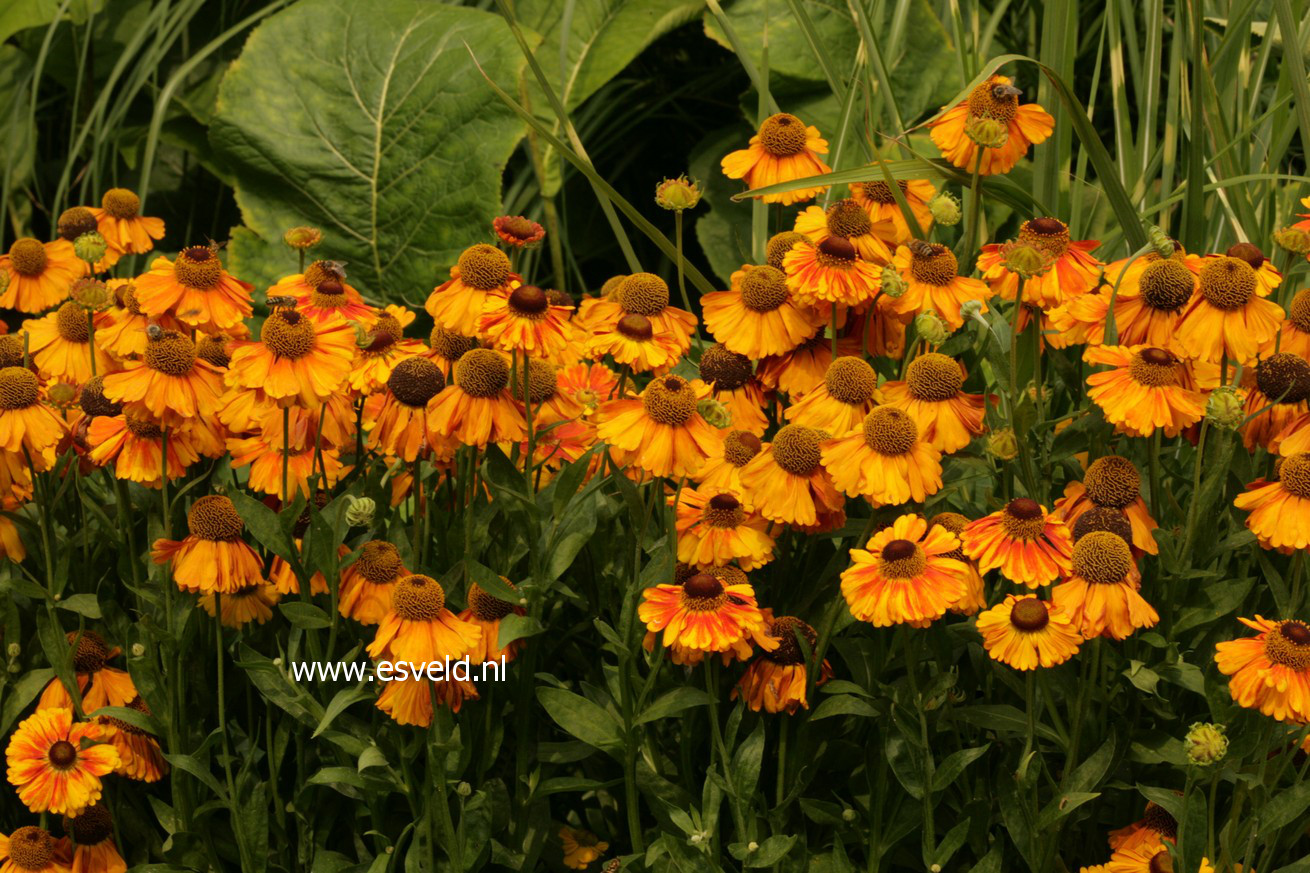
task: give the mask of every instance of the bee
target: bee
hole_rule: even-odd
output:
[[[295,297],[276,295],[274,296],[269,296],[266,301],[268,306],[273,309],[284,308],[291,308],[295,306],[296,302]]]
[[[152,341],[157,341],[163,338],[164,334],[164,331],[162,327],[156,323],[151,322],[145,329],[148,339]]]
[[[331,260],[325,260],[320,262],[321,268],[330,275],[340,280],[344,280],[346,276],[345,268],[348,262]]]

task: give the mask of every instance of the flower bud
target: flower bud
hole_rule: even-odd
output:
[[[915,329],[919,336],[934,346],[939,346],[948,338],[951,332],[949,325],[935,312],[930,309],[916,316],[914,321]]]
[[[759,846],[758,842],[754,841],[750,841],[747,845],[746,849],[748,853],[753,853],[759,850]]]
[[[960,200],[952,194],[945,192],[941,192],[931,199],[928,204],[931,213],[935,223],[944,227],[950,227],[959,224],[962,218],[962,210]]]
[[[1044,274],[1054,266],[1055,260],[1050,253],[1035,246],[1019,242],[1010,242],[1001,246],[1000,251],[1004,268],[1025,280]]]
[[[994,149],[1003,147],[1009,139],[1009,129],[1007,124],[999,120],[983,116],[972,118],[968,121],[965,128],[966,135],[976,144],[981,147]]]
[[[1229,742],[1223,725],[1210,723],[1194,723],[1185,736],[1185,746],[1188,758],[1193,764],[1206,765],[1216,763],[1225,757]]]
[[[140,643],[134,643],[131,648],[131,655],[138,658],[144,656],[146,649],[144,645]]]
[[[720,429],[727,428],[731,423],[731,412],[725,404],[713,398],[704,398],[697,403],[697,410],[706,421],[713,426]]]
[[[72,406],[77,401],[77,387],[64,382],[57,382],[49,387],[47,396],[50,403],[57,408],[66,409]]]
[[[615,858],[607,861],[602,869],[602,873],[619,873],[622,867],[622,859]]]
[[[980,321],[986,326],[990,327],[982,318],[981,313],[984,305],[981,300],[974,299],[970,299],[963,302],[960,307],[961,316],[966,320],[976,320]]]
[[[901,274],[892,266],[886,266],[881,270],[880,289],[882,294],[892,299],[898,299],[906,293],[908,286]]]
[[[666,178],[656,188],[655,198],[657,205],[664,209],[679,212],[696,207],[701,199],[702,193],[697,183],[683,174],[673,179]]]
[[[104,257],[107,249],[107,243],[100,233],[93,231],[81,235],[74,242],[74,250],[77,257],[88,263],[96,263]]]
[[[1162,258],[1168,258],[1172,256],[1176,247],[1174,242],[1162,228],[1153,225],[1148,230],[1148,240],[1158,256]]]
[[[857,813],[853,808],[847,807],[842,811],[841,816],[842,820],[847,823],[850,823],[855,821],[857,817]]]
[[[83,278],[74,282],[70,290],[70,295],[77,304],[91,312],[103,311],[116,302],[114,295],[103,282],[93,278]]]
[[[1310,231],[1296,227],[1288,227],[1274,233],[1275,243],[1285,250],[1300,255],[1310,254]]]
[[[1016,458],[1019,452],[1019,448],[1015,431],[1007,427],[992,432],[987,438],[987,453],[1002,461],[1010,461]]]
[[[1221,386],[1213,391],[1208,398],[1206,410],[1206,418],[1213,425],[1228,430],[1236,430],[1241,424],[1244,419],[1243,398],[1237,390],[1230,386]]]
[[[353,527],[366,527],[372,524],[375,516],[376,508],[376,502],[370,498],[356,498],[351,496],[347,506],[345,516],[348,524]]]
[[[283,242],[291,248],[301,250],[308,250],[318,245],[322,240],[322,232],[316,228],[305,226],[298,226],[288,229],[283,236]]]
[[[455,789],[455,793],[460,797],[468,797],[471,795],[472,791],[471,785],[465,781],[460,781]]]
[[[9,658],[12,659],[19,657],[21,653],[21,647],[19,643],[12,642],[7,645],[7,653]]]

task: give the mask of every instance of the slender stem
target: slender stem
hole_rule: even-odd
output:
[[[221,609],[222,594],[216,591],[214,595],[214,618],[216,649],[217,677],[217,703],[220,739],[223,756],[223,766],[228,797],[232,826],[243,868],[247,864],[244,831],[240,826],[236,792],[231,763],[232,757],[227,728],[225,693],[225,673],[224,666],[225,658]]]
[[[675,245],[677,253],[677,277],[681,298],[686,311],[691,312],[692,310],[685,284],[685,279],[683,245],[684,233],[682,210],[675,210]]]
[[[289,475],[289,428],[290,406],[283,406],[282,458],[281,493],[282,508],[285,508],[289,501],[288,499],[289,491],[288,487]]]

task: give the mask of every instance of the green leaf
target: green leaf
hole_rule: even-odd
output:
[[[1261,824],[1262,829],[1272,831],[1283,827],[1303,816],[1307,808],[1310,808],[1310,782],[1303,781],[1289,789],[1275,792],[1264,808]]]
[[[979,747],[959,750],[951,754],[938,766],[933,775],[932,788],[934,792],[941,791],[949,787],[963,772],[969,765],[984,755],[990,747],[990,743]]]
[[[5,695],[3,708],[0,712],[0,735],[7,735],[9,730],[29,703],[55,678],[55,671],[50,668],[40,668],[27,673],[11,686]]]
[[[365,687],[357,687],[338,690],[325,709],[324,715],[313,732],[312,737],[317,737],[327,729],[338,715],[355,703],[373,698],[373,693]],[[359,769],[363,769],[362,756]]]
[[[506,603],[518,606],[523,597],[522,593],[510,588],[501,577],[488,567],[470,558],[466,559],[465,563],[472,581],[493,597]]]
[[[217,155],[230,169],[246,226],[269,246],[279,246],[283,230],[302,223],[322,228],[325,239],[316,256],[347,261],[351,283],[378,298],[417,301],[438,281],[463,248],[487,238],[492,220],[498,213],[501,172],[523,133],[523,126],[495,99],[477,71],[466,46],[475,46],[483,69],[506,89],[515,91],[522,58],[502,18],[482,11],[420,0],[398,0],[361,6],[348,0],[301,0],[255,29],[222,83],[210,136]],[[271,264],[244,239],[232,262],[233,271],[258,284],[268,284],[295,264],[288,251],[285,270],[269,272]]]
[[[711,703],[715,700],[706,692],[700,689],[688,686],[684,686],[666,693],[653,702],[635,719],[634,724],[643,724],[673,715],[693,707]]]
[[[298,600],[296,601],[286,601],[280,604],[279,609],[292,625],[304,629],[318,629],[331,627],[331,620],[323,609],[314,604]]]
[[[134,726],[156,737],[162,736],[163,730],[156,718],[151,714],[127,707],[111,706],[104,706],[95,710],[95,716],[110,717]]]
[[[554,721],[569,734],[593,746],[606,750],[616,749],[621,743],[621,732],[619,723],[611,713],[590,700],[565,689],[545,686],[537,688],[537,696],[540,703]]]
[[[234,491],[228,494],[248,529],[258,542],[278,556],[295,563],[299,560],[291,541],[284,531],[278,515],[262,502],[241,491]]]
[[[539,620],[530,616],[509,613],[501,621],[497,639],[497,646],[503,649],[516,640],[537,635],[544,632],[545,628]]]
[[[871,704],[857,696],[849,694],[839,694],[828,697],[821,702],[810,717],[810,721],[814,721],[837,716],[849,715],[872,718],[877,717],[879,713]]]
[[[58,607],[79,614],[91,619],[99,619],[103,617],[95,594],[83,593],[64,598],[54,603]]]
[[[731,770],[732,778],[731,786],[737,797],[743,801],[753,796],[759,779],[765,745],[765,734],[764,725],[761,721],[757,726],[735,751],[732,758]]]

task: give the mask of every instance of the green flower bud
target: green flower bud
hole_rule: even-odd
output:
[[[702,193],[697,183],[683,174],[673,179],[666,178],[657,186],[655,197],[657,205],[664,209],[679,212],[696,207],[701,199]]]
[[[982,318],[981,313],[985,304],[980,300],[974,299],[969,299],[962,303],[960,309],[961,316],[966,320],[976,320],[980,321],[986,326],[990,327]]]
[[[102,281],[92,278],[83,278],[74,282],[70,290],[70,295],[77,304],[91,312],[97,312],[106,309],[115,302],[115,296]]]
[[[997,119],[981,116],[969,120],[965,128],[966,135],[976,144],[981,147],[994,149],[1003,147],[1008,140],[1009,129],[1007,124]]]
[[[1193,764],[1208,765],[1218,762],[1225,757],[1229,744],[1224,725],[1209,723],[1194,723],[1185,736],[1185,746],[1188,758]]]
[[[884,296],[894,299],[902,297],[908,289],[908,285],[898,271],[893,266],[885,266],[881,272],[880,289]]]
[[[349,525],[353,527],[366,527],[372,524],[376,510],[376,502],[370,498],[357,498],[351,497],[347,507],[345,516]]]
[[[107,249],[107,244],[104,238],[96,230],[81,235],[74,242],[74,251],[78,258],[88,263],[94,264],[104,257]]]
[[[1174,242],[1162,228],[1153,225],[1148,230],[1148,240],[1158,256],[1162,258],[1168,258],[1172,256],[1176,247]]]
[[[935,312],[930,310],[921,313],[915,317],[914,324],[918,335],[932,345],[937,346],[941,345],[949,336],[951,332],[949,325]]]
[[[307,250],[319,244],[322,240],[322,232],[316,228],[305,226],[298,226],[285,231],[283,238],[284,244],[294,249]]]
[[[1015,431],[1007,427],[992,432],[987,438],[987,453],[1002,461],[1010,461],[1016,458],[1019,452],[1019,448]]]
[[[1221,386],[1211,393],[1207,402],[1206,417],[1213,425],[1228,430],[1236,430],[1245,418],[1243,406],[1243,399],[1236,389],[1230,386]]]
[[[1001,246],[1000,251],[1005,269],[1016,274],[1025,280],[1044,274],[1054,266],[1055,259],[1047,252],[1035,246],[1019,242],[1010,242]]]
[[[931,199],[928,205],[934,220],[937,224],[946,227],[958,225],[962,218],[962,210],[960,200],[949,192],[941,192]]]
[[[725,404],[713,398],[706,398],[699,401],[697,405],[697,410],[706,421],[713,426],[720,429],[728,428],[732,421],[731,412]]]

